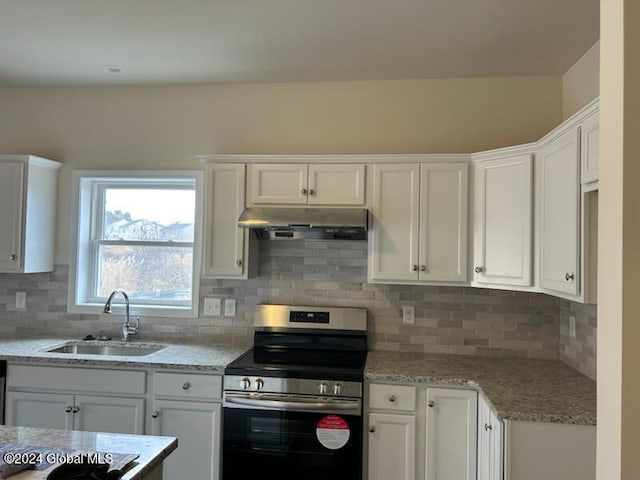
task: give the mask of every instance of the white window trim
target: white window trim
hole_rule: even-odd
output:
[[[138,305],[133,301],[130,306],[131,316],[177,317],[188,318],[198,318],[199,290],[202,248],[203,172],[196,170],[162,171],[92,170],[73,170],[72,175],[72,186],[69,282],[67,309],[69,313],[102,314],[104,303],[100,301],[81,301],[86,297],[86,285],[78,282],[80,271],[87,268],[86,263],[92,256],[88,254],[90,229],[83,225],[91,219],[91,202],[80,202],[84,198],[91,195],[90,189],[82,186],[82,179],[99,179],[106,182],[110,180],[117,181],[124,178],[145,181],[169,177],[191,179],[195,180],[196,201],[195,202],[192,293],[191,306]],[[113,310],[115,314],[124,314],[124,306],[114,303]],[[83,292],[78,291],[79,286],[85,288]]]

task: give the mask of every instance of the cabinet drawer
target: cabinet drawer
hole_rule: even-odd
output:
[[[7,369],[7,389],[56,390],[82,392],[132,394],[141,395],[145,393],[146,387],[146,373],[141,371],[130,371],[64,367],[52,367],[25,365],[9,365]]]
[[[412,386],[391,385],[381,384],[371,384],[369,387],[369,407],[373,409],[382,409],[400,411],[415,411],[416,405],[416,388]]]
[[[154,395],[160,397],[162,396],[173,397],[207,399],[209,400],[221,398],[222,377],[218,375],[195,374],[181,373],[156,373],[154,381]]]

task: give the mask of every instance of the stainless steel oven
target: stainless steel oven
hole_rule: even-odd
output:
[[[223,402],[223,449],[222,462],[223,480],[241,480],[259,474],[268,478],[317,480],[330,478],[334,480],[360,480],[362,476],[362,377],[366,352],[366,311],[359,309],[325,309],[314,307],[259,306],[256,318],[257,330],[253,349],[229,365],[225,372]],[[332,319],[342,327],[348,325],[350,329],[330,328]],[[350,318],[346,324],[337,318]],[[268,326],[264,325],[265,317],[269,317]]]

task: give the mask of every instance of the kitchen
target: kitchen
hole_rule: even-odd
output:
[[[561,105],[572,97],[570,69],[564,76],[442,80],[397,80],[353,82],[192,85],[183,86],[61,87],[8,88],[2,90],[3,115],[0,142],[3,152],[33,153],[65,162],[60,174],[56,248],[56,269],[53,274],[3,275],[7,313],[2,325],[5,334],[81,337],[89,331],[116,333],[121,319],[66,313],[70,233],[71,169],[202,169],[197,156],[212,153],[296,154],[471,152],[536,141],[597,95],[581,99],[577,105]],[[433,287],[406,287],[375,285],[366,283],[366,247],[345,246],[338,257],[350,260],[336,265],[317,248],[304,246],[300,252],[284,251],[289,247],[259,243],[259,276],[246,281],[205,279],[200,283],[200,297],[236,298],[238,311],[233,319],[201,316],[178,324],[174,318],[142,317],[141,334],[149,338],[176,339],[197,335],[210,341],[246,345],[251,342],[251,306],[260,303],[282,303],[309,304],[310,298],[338,299],[330,303],[346,305],[351,299],[338,296],[351,288],[362,296],[361,307],[379,300],[387,305],[372,308],[371,350],[399,349],[408,343],[423,351],[445,350],[458,353],[477,353],[483,345],[457,345],[454,339],[460,320],[455,317],[455,304],[461,301],[478,307],[473,316],[481,314],[488,299],[476,288],[428,290]],[[535,340],[514,342],[504,350],[554,356],[548,345],[561,342],[566,360],[595,374],[595,352],[575,342],[568,334],[570,316],[575,312],[577,332],[582,331],[587,343],[595,343],[595,311],[539,294],[504,293],[504,297],[494,294],[487,297],[497,304],[533,304],[537,316],[532,323]],[[430,347],[420,323],[428,318],[416,307],[416,326],[402,326],[401,305],[428,293],[444,317],[440,321],[451,321],[442,339]],[[313,254],[328,266],[313,265],[297,279],[268,278],[268,267],[282,269],[308,258]],[[15,292],[27,291],[27,310],[15,312]],[[557,328],[545,327],[550,316]]]

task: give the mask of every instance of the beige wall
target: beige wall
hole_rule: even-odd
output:
[[[425,80],[320,83],[260,84],[227,84],[192,86],[168,86],[0,89],[0,153],[33,153],[65,162],[60,178],[57,248],[56,261],[65,265],[68,261],[70,179],[72,169],[200,169],[196,155],[216,153],[434,153],[469,152],[537,140],[561,121],[562,77],[526,77],[520,78]]]
[[[640,470],[640,351],[640,305],[638,301],[640,258],[640,190],[637,186],[640,182],[640,80],[640,31],[636,28],[640,21],[640,3],[636,0],[601,0],[601,137],[599,233],[599,294],[598,317],[602,319],[598,329],[598,409],[597,480],[637,480]]]
[[[562,102],[563,118],[566,119],[578,111],[591,101],[599,96],[600,45],[600,41],[598,41],[564,74],[562,80],[563,98]]]

